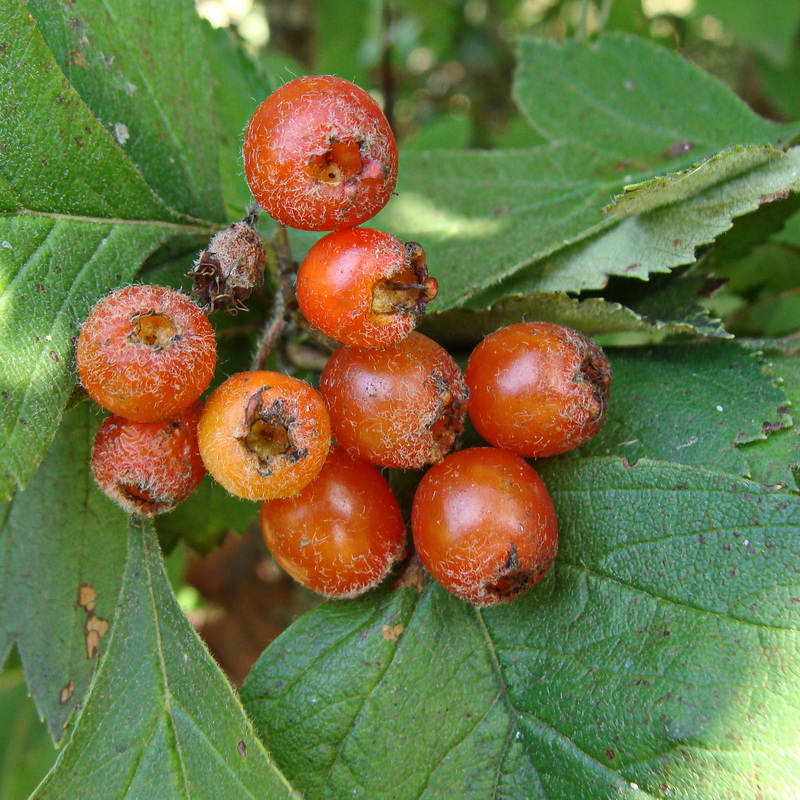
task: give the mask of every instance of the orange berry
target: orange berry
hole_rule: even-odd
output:
[[[231,494],[248,500],[265,500],[292,495],[308,484],[321,469],[330,446],[331,433],[329,415],[318,392],[301,380],[271,370],[237,373],[226,380],[209,397],[199,423],[198,438],[201,455],[209,473]]]
[[[486,337],[471,354],[466,369],[466,379],[470,389],[470,417],[478,433],[490,444],[510,450],[524,457],[543,457],[556,455],[578,447],[598,432],[605,422],[611,381],[611,367],[602,349],[587,336],[570,328],[550,323],[520,322],[500,329]]]
[[[170,511],[193,493],[205,474],[197,443],[197,427],[202,405],[199,400],[177,416],[153,422],[136,422],[114,415],[107,417],[96,436],[91,458],[91,463],[96,481],[105,494],[128,512],[151,516]]]
[[[391,234],[368,228],[353,228],[329,233],[314,244],[299,267],[297,278],[297,300],[301,311],[309,322],[332,339],[346,344],[365,347],[385,346],[404,339],[414,328],[424,313],[428,302],[436,296],[438,289],[436,280],[428,276],[425,255],[421,246],[415,242],[404,243]]]
[[[149,422],[175,415],[197,400],[210,383],[216,365],[216,343],[210,323],[196,304],[179,292],[169,288],[147,285],[136,285],[121,289],[102,299],[95,305],[82,327],[77,344],[76,356],[79,378],[86,392],[100,405],[115,414],[138,422]]]
[[[331,356],[321,375],[319,389],[329,410],[336,440],[353,455],[374,464],[396,468],[417,468],[440,461],[454,446],[463,426],[467,405],[467,388],[461,370],[447,351],[428,337],[413,331],[406,339],[383,348],[341,346]]]
[[[427,472],[417,487],[412,508],[412,533],[416,549],[424,565],[440,584],[459,597],[477,605],[493,605],[511,600],[528,590],[545,575],[552,563],[557,549],[557,520],[550,495],[535,470],[521,458],[508,451],[485,447],[465,450],[450,455]]]
[[[261,507],[260,518],[264,539],[274,558],[286,571],[307,588],[332,598],[350,598],[358,596],[379,584],[405,551],[405,528],[399,505],[390,487],[376,467],[353,458],[340,448],[332,448],[319,474],[303,489],[292,497],[264,502]]]
[[[353,227],[371,218],[387,203],[395,187],[397,172],[397,146],[389,124],[376,102],[361,88],[342,78],[322,75],[301,77],[282,85],[259,106],[246,129],[243,153],[246,178],[256,200],[265,211],[283,224],[299,229],[319,231]]]

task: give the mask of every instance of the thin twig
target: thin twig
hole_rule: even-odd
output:
[[[267,259],[266,269],[272,280],[272,306],[264,327],[251,363],[252,370],[263,370],[275,344],[284,329],[287,319],[287,306],[284,275],[285,269],[284,262],[287,253],[291,261],[291,253],[287,250],[288,242],[284,225],[279,225],[275,243],[268,242],[265,248]]]

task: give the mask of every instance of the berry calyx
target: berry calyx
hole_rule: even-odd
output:
[[[289,81],[267,98],[255,112],[246,130],[243,151],[246,178],[256,200],[267,213],[287,226],[307,230],[335,230],[356,226],[371,218],[387,203],[395,187],[397,172],[397,146],[389,124],[378,105],[368,93],[349,81],[333,76],[306,76]]]
[[[399,505],[387,482],[375,467],[353,458],[340,448],[333,447],[319,473],[304,489],[291,497],[263,502],[260,512],[261,529],[267,546],[278,563],[305,587],[331,598],[353,598],[378,585],[405,551],[405,528]]]
[[[292,495],[308,484],[320,470],[330,447],[331,432],[329,416],[320,396],[311,386],[296,378],[272,371],[236,373],[221,384],[209,397],[199,423],[198,438],[201,455],[209,473],[231,494],[248,500],[265,500]]]
[[[564,453],[581,445],[598,432],[605,422],[611,382],[611,366],[602,349],[584,334],[561,325],[535,322],[519,322],[500,329],[489,335],[475,348],[468,361],[465,373],[470,390],[470,417],[478,433],[490,444],[510,450],[524,457],[545,457]]]
[[[161,286],[137,285],[117,290],[97,303],[82,326],[76,349],[77,370],[84,389],[100,405],[115,414],[138,422],[149,422],[175,415],[193,403],[209,385],[216,365],[216,345],[213,329],[198,306],[178,291]]]
[[[309,322],[328,337],[345,344],[366,347],[384,346],[402,340],[412,331],[424,313],[428,302],[437,295],[438,281],[429,277],[424,250],[415,242],[404,243],[391,234],[368,228],[352,228],[328,234],[313,245],[300,266],[297,277],[297,300],[301,311]]]
[[[332,354],[321,375],[319,390],[328,408],[336,441],[353,455],[376,465],[397,468],[417,468],[440,461],[452,450],[463,427],[467,406],[468,391],[461,370],[447,351],[431,339],[414,331],[406,339],[383,348],[366,348],[343,345]]]
[[[489,606],[512,600],[527,591],[544,576],[554,560],[557,548],[557,520],[550,495],[535,470],[521,458],[508,451],[486,447],[469,449],[450,455],[427,472],[417,487],[412,507],[412,534],[418,555],[435,580],[455,595],[474,604]]]
[[[105,494],[129,513],[152,516],[170,511],[193,493],[206,473],[197,444],[197,429],[202,403],[198,401],[177,416],[154,422],[136,422],[114,415],[107,416],[96,436],[91,458],[91,464],[96,481]]]

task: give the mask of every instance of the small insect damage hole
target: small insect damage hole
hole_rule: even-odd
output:
[[[590,383],[594,400],[596,404],[596,411],[595,416],[599,418],[604,415],[607,407],[610,391],[611,377],[611,367],[607,358],[601,349],[593,345],[589,348],[578,368],[579,380]]]
[[[308,450],[297,446],[292,433],[296,424],[296,418],[286,407],[285,401],[281,398],[264,401],[264,394],[273,387],[267,386],[261,389],[250,398],[246,412],[246,434],[242,440],[245,447],[258,460],[258,471],[263,476],[272,475],[282,464],[298,462],[308,454]]]
[[[465,386],[461,387],[444,378],[435,378],[434,382],[437,388],[438,402],[437,412],[428,426],[428,430],[430,434],[430,451],[428,463],[439,463],[453,448],[457,439],[464,430],[464,421],[466,413],[466,405],[468,393]]]
[[[425,253],[421,245],[415,242],[405,243],[407,268],[390,277],[377,282],[373,288],[371,310],[380,324],[389,324],[396,315],[408,315],[417,320],[424,314],[427,304],[438,295],[438,283],[435,278],[429,277]]]
[[[154,310],[136,311],[130,318],[131,330],[127,337],[129,342],[135,344],[141,344],[148,347],[157,352],[163,351],[171,345],[179,335],[178,328],[170,317]]]
[[[498,571],[496,579],[483,585],[486,594],[498,600],[510,600],[523,593],[545,573],[533,573],[522,568],[520,563],[517,549],[515,544],[511,541],[504,563]]]
[[[318,182],[335,186],[351,180],[360,174],[365,166],[361,156],[362,143],[355,141],[342,141],[334,139],[330,141],[328,150],[323,153],[312,156],[308,161],[307,170],[310,177]]]
[[[125,483],[121,482],[116,485],[119,493],[127,502],[128,508],[144,516],[151,517],[169,510],[174,506],[173,502],[158,495],[149,487],[140,483]]]

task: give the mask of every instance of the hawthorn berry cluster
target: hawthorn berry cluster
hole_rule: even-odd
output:
[[[213,391],[203,407],[198,399],[210,383],[215,363],[214,336],[201,308],[179,293],[157,287],[128,287],[101,301],[84,324],[78,343],[78,371],[87,393],[113,413],[98,435],[92,462],[99,485],[130,512],[153,514],[171,509],[194,489],[206,469],[230,494],[259,502],[263,536],[275,559],[302,584],[328,597],[355,597],[380,583],[406,552],[405,525],[398,501],[379,468],[428,469],[416,488],[411,515],[412,538],[418,555],[432,576],[457,596],[484,606],[512,599],[533,586],[550,568],[558,543],[554,506],[541,479],[525,459],[555,455],[579,446],[598,431],[605,419],[611,374],[604,352],[581,332],[546,323],[516,323],[487,336],[472,352],[464,373],[446,349],[414,329],[438,290],[421,246],[361,225],[386,205],[395,188],[398,150],[388,122],[373,99],[356,85],[329,75],[291,80],[266,99],[251,118],[244,140],[245,173],[256,202],[282,225],[326,233],[309,251],[297,270],[295,290],[300,313],[311,327],[338,344],[322,372],[318,388],[280,372],[259,370],[232,375]],[[239,308],[262,279],[264,257],[251,215],[216,236],[190,273],[206,310]],[[489,446],[454,452],[469,406],[470,420]],[[179,473],[182,481],[167,485],[161,475]]]
[[[216,342],[211,324],[198,306],[180,292],[159,286],[137,285],[119,289],[97,303],[82,326],[77,342],[76,359],[79,378],[88,395],[109,412],[96,437],[91,459],[95,478],[103,491],[129,512],[150,516],[171,510],[195,490],[206,473],[197,443],[197,430],[202,404],[199,398],[211,382],[216,364]]]

